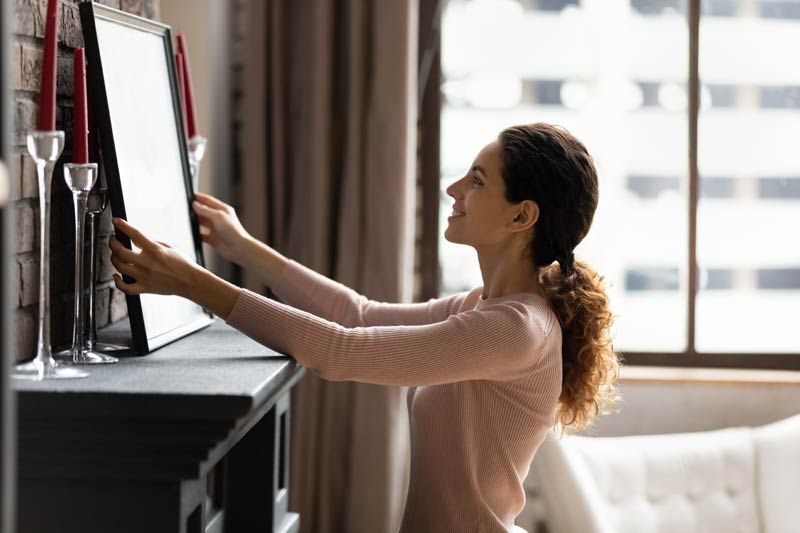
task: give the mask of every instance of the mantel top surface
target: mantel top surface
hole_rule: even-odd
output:
[[[123,356],[118,363],[80,366],[90,372],[89,377],[78,379],[36,381],[24,380],[12,380],[14,388],[23,396],[28,392],[72,393],[94,395],[146,395],[165,396],[246,397],[253,398],[262,394],[273,383],[301,368],[294,360],[258,343],[217,319],[212,325],[158,349],[145,356]],[[100,341],[130,344],[130,332],[127,319],[99,332]]]

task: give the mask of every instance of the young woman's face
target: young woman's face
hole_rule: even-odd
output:
[[[522,204],[530,220],[531,214],[538,218],[538,210],[533,202],[524,202],[520,204],[509,203],[505,197],[505,185],[502,178],[502,156],[501,147],[497,141],[493,141],[481,150],[464,176],[446,188],[447,195],[454,197],[453,211],[448,218],[448,224],[444,234],[448,241],[477,247],[481,246],[502,244],[511,238],[512,233],[521,229],[520,223],[525,223],[518,217]]]

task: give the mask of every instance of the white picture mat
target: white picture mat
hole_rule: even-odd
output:
[[[186,185],[183,176],[182,155],[169,75],[169,65],[162,36],[101,19],[95,18],[97,35],[127,220],[151,239],[168,243],[196,263],[196,254],[188,209]],[[208,316],[199,305],[177,296],[145,294],[140,296],[143,318],[148,338],[153,338],[182,327],[194,320]]]

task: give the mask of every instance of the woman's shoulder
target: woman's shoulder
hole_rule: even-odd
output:
[[[483,287],[478,287],[469,293],[476,298],[472,308],[476,310],[501,309],[505,308],[527,316],[533,325],[539,328],[543,334],[548,335],[554,330],[558,323],[557,317],[548,302],[546,297],[535,293],[518,293],[492,298],[482,298]]]

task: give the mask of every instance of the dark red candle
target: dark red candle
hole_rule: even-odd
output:
[[[177,77],[180,101],[181,114],[183,122],[184,131],[188,136],[188,131],[187,114],[184,83],[185,77],[185,72],[183,56],[180,52],[175,54]]]
[[[73,121],[73,145],[72,149],[73,163],[84,164],[89,162],[88,137],[88,121],[87,98],[85,59],[83,47],[74,49],[74,84],[73,100],[74,104]]]
[[[40,84],[38,119],[37,130],[42,131],[55,131],[56,105],[56,91],[57,57],[59,0],[48,0],[46,19],[44,53]]]
[[[184,89],[186,104],[188,131],[188,137],[191,138],[198,134],[197,120],[192,83],[190,64],[186,40],[184,34],[177,34],[178,51],[183,57],[184,81]]]

